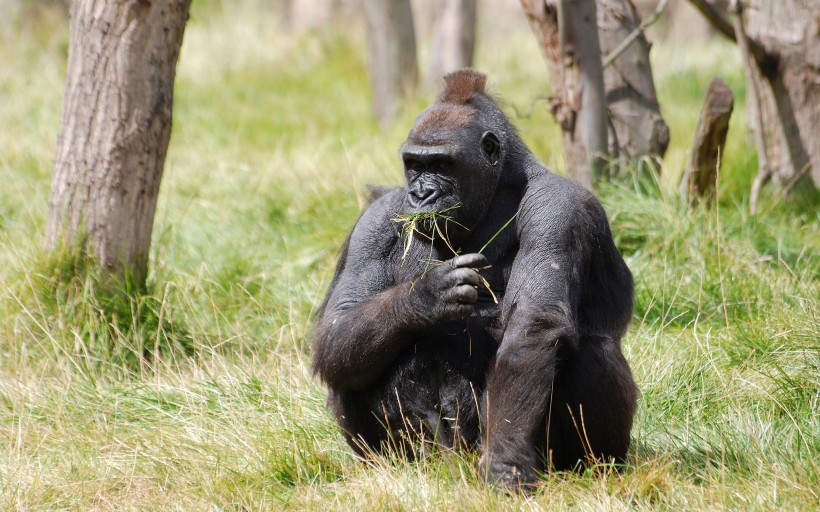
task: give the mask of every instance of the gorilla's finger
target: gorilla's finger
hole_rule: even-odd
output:
[[[474,286],[478,286],[482,283],[477,272],[471,268],[457,268],[449,273],[448,277],[453,285],[462,285],[462,284]]]
[[[478,294],[477,289],[473,286],[467,284],[458,286],[455,290],[454,296],[459,303],[472,304],[476,302],[478,298]]]
[[[454,268],[462,268],[466,267],[473,268],[480,268],[489,266],[489,262],[483,254],[477,253],[471,253],[458,256],[452,259],[451,261]]]

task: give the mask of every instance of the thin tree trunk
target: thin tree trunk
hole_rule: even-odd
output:
[[[294,9],[293,0],[273,0],[273,13],[278,19],[280,28],[286,31],[290,31],[292,29],[294,21]]]
[[[148,1],[136,0],[111,2],[102,0],[76,0],[72,3],[69,57],[60,135],[57,142],[54,176],[49,203],[46,249],[53,252],[64,248],[92,256],[107,277],[141,286],[145,283],[155,207],[171,130],[173,87],[177,60],[191,0]]]
[[[475,43],[475,37],[477,13],[476,0],[445,0],[436,17],[432,47],[432,54],[426,82],[435,83],[444,75],[462,68],[472,66]]]
[[[669,129],[660,113],[649,57],[649,45],[640,28],[641,19],[631,0],[598,0],[597,23],[600,36],[601,53],[606,56],[611,54],[634,32],[638,36],[603,70],[608,110],[611,122],[609,133],[609,152],[623,164],[648,155],[663,157],[669,143]]]
[[[418,82],[418,71],[416,59],[416,47],[412,12],[409,0],[364,0],[363,4],[368,30],[370,54],[370,74],[372,89],[374,110],[381,127],[387,127],[393,119],[402,97],[412,93]]]
[[[550,99],[550,109],[562,129],[565,165],[575,179],[587,188],[592,189],[594,177],[600,175],[606,164],[607,148],[607,122],[600,48],[596,23],[595,0],[521,0],[522,6],[537,37],[548,64],[554,94]]]

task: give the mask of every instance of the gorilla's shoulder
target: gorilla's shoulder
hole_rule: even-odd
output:
[[[521,212],[521,220],[522,236],[542,237],[547,233],[580,233],[586,236],[598,231],[606,222],[606,216],[600,203],[593,193],[586,189],[574,180],[547,171],[531,177],[522,199]]]
[[[372,249],[379,247],[387,249],[392,246],[398,238],[399,233],[398,225],[393,221],[400,213],[406,193],[405,189],[398,187],[385,187],[379,186],[373,187],[368,184],[368,190],[370,194],[370,202],[362,212],[353,229],[351,235],[353,242],[362,244]]]
[[[400,213],[406,194],[406,188],[402,187],[394,187],[368,184],[366,186],[368,194],[367,199],[367,203],[361,215],[362,219],[366,216],[373,222],[380,218],[384,218],[387,220],[394,218]]]
[[[404,187],[382,185],[378,184],[366,184],[365,187],[367,191],[367,205],[371,204],[382,197],[391,193],[396,193],[396,191],[401,191]]]
[[[585,204],[590,201],[598,202],[594,195],[574,180],[557,174],[540,165],[542,172],[530,173],[527,189],[525,194],[531,200],[543,203],[545,202],[563,204],[567,206]]]

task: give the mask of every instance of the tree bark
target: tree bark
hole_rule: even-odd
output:
[[[752,54],[755,44],[765,49],[776,58],[776,66],[772,71],[762,64],[747,66],[747,81],[755,81],[760,98],[748,102],[751,128],[762,135],[766,147],[765,156],[771,168],[772,179],[781,186],[789,186],[802,175],[810,176],[815,187],[820,187],[820,138],[816,135],[820,122],[820,20],[820,3],[816,0],[784,0],[778,1],[744,0],[742,13],[746,34],[753,43],[750,47]],[[754,112],[754,108],[760,108],[759,116]],[[759,117],[763,126],[755,120]]]
[[[607,122],[600,48],[596,23],[595,0],[521,0],[522,5],[547,61],[554,95],[550,98],[550,110],[562,129],[565,165],[575,179],[588,189],[592,189],[594,178],[601,174],[606,164],[607,150]]]
[[[477,13],[476,0],[445,0],[436,17],[432,47],[432,54],[427,76],[427,83],[436,83],[446,74],[462,68],[472,66],[475,43],[475,37]]]
[[[171,130],[173,87],[177,61],[191,0],[127,0],[112,2],[101,0],[75,0],[72,4],[69,55],[61,128],[57,143],[54,176],[49,203],[46,249],[52,253],[63,248],[92,256],[105,277],[144,287],[156,202]]]
[[[737,42],[737,37],[732,23],[726,19],[724,15],[729,3],[727,0],[689,0],[689,3],[698,10],[711,25],[720,33],[732,41]],[[761,45],[755,40],[748,41],[749,49],[760,67],[770,69],[776,65],[776,59]]]
[[[649,45],[640,28],[641,19],[631,0],[598,0],[597,23],[600,36],[601,52],[605,56],[610,54],[636,30],[638,35],[604,70],[604,81],[610,122],[609,131],[609,151],[622,165],[648,155],[660,158],[665,154],[670,138],[669,129],[661,115],[649,58]]]
[[[374,111],[381,126],[386,127],[390,124],[397,110],[400,98],[413,92],[418,82],[418,74],[413,17],[409,0],[364,0],[363,5],[368,29],[370,56],[370,74],[372,89]]]
[[[597,148],[591,153],[600,157],[594,164],[600,170],[606,165],[604,159],[617,157],[621,165],[648,155],[662,157],[669,143],[669,130],[660,113],[648,56],[649,46],[640,29],[641,20],[630,0],[597,0],[598,9],[592,0],[520,0],[547,61],[552,84],[553,95],[550,99],[550,110],[562,129],[566,165],[577,179],[591,188],[592,177],[591,166],[587,163],[589,150],[585,141],[600,136],[600,115],[596,113],[588,118],[593,123],[585,125],[581,114],[584,107],[583,94],[590,94],[593,99],[597,98],[592,69],[598,67],[594,74],[602,73],[605,92],[603,126],[605,133],[604,149]],[[567,54],[561,47],[561,25],[558,6],[565,2],[578,27],[579,39]],[[601,53],[609,55],[636,30],[638,36],[601,71]],[[598,107],[593,105],[585,114],[598,111]],[[577,133],[586,133],[587,137],[579,137]],[[586,76],[586,85],[580,82]],[[586,60],[579,58],[583,54]]]
[[[680,193],[684,198],[693,195],[699,197],[705,197],[715,190],[718,169],[721,164],[722,151],[725,145],[729,122],[733,109],[733,93],[723,80],[716,78],[711,81],[701,112],[689,158],[680,185]]]
[[[273,11],[278,20],[280,28],[286,31],[290,31],[292,29],[294,21],[294,9],[293,0],[273,0]]]

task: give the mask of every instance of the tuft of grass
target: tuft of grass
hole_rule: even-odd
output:
[[[46,256],[34,256],[39,262],[18,270],[19,287],[7,290],[11,299],[30,322],[27,328],[34,337],[44,336],[43,343],[38,344],[33,354],[48,360],[67,358],[75,368],[90,375],[112,372],[130,375],[194,353],[193,339],[185,326],[176,320],[174,307],[167,301],[167,288],[165,296],[127,283],[116,283],[98,273],[93,257],[76,250],[59,250]]]

